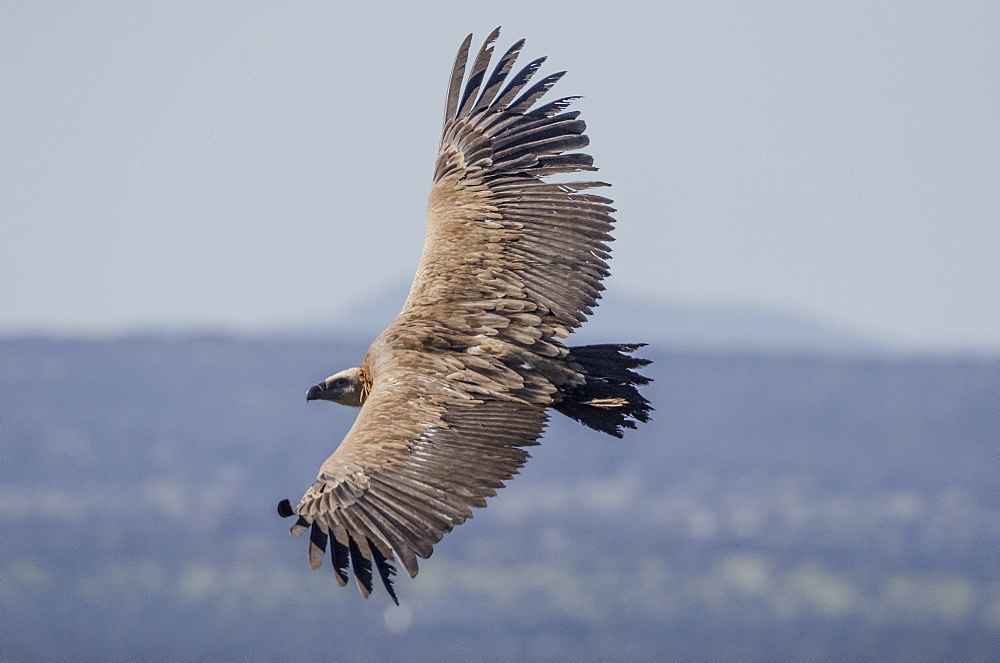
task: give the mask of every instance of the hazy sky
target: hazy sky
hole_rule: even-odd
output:
[[[111,333],[168,326],[252,331],[327,316],[391,282],[411,277],[421,249],[425,202],[439,135],[446,80],[456,48],[468,31],[480,38],[502,24],[501,48],[525,36],[527,58],[550,55],[545,71],[570,70],[554,92],[579,95],[600,177],[612,183],[619,221],[609,292],[687,304],[765,306],[800,312],[915,350],[991,349],[1000,339],[1000,3],[704,3],[385,3],[3,2],[0,6],[1,333]]]

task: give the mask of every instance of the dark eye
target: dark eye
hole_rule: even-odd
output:
[[[348,381],[344,378],[338,378],[333,382],[332,386],[337,387],[342,387],[346,385]]]

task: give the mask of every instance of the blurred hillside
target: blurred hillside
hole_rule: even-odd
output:
[[[556,418],[523,472],[470,521],[444,538],[415,580],[399,578],[400,609],[379,590],[368,600],[335,585],[328,566],[312,572],[306,562],[306,541],[292,539],[273,508],[282,497],[297,500],[349,426],[355,412],[323,403],[304,403],[305,388],[363,356],[366,342],[147,336],[112,340],[6,339],[0,346],[4,457],[0,511],[1,660],[65,660],[748,660],[991,660],[1000,634],[996,465],[998,371],[994,360],[689,351],[648,348],[655,421],[618,441]]]
[[[759,352],[846,354],[886,354],[889,345],[859,332],[838,327],[800,313],[756,307],[694,305],[645,299],[616,294],[600,300],[598,312],[573,337],[573,343],[580,344],[639,339],[659,347],[699,351],[726,352],[734,351]],[[395,317],[402,307],[410,287],[410,282],[399,282],[369,294],[332,316],[326,316],[287,327],[268,330],[286,337],[313,338],[374,337]]]

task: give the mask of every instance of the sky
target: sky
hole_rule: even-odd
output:
[[[0,2],[0,334],[109,335],[161,329],[255,333],[329,315],[364,316],[357,302],[413,275],[423,240],[425,204],[438,142],[446,82],[456,49],[469,31],[479,40],[503,25],[499,48],[526,37],[524,61],[548,54],[544,73],[569,70],[554,94],[579,96],[600,178],[612,183],[618,222],[607,295],[686,305],[760,307],[801,313],[909,350],[995,352],[1000,343],[1000,4],[992,2],[823,3],[799,2],[213,3]]]

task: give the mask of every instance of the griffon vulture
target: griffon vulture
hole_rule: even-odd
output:
[[[632,370],[650,362],[629,356],[641,343],[567,347],[562,341],[590,315],[603,289],[613,225],[611,200],[585,191],[607,184],[593,181],[549,182],[547,175],[595,170],[590,156],[576,151],[589,145],[579,111],[566,111],[574,96],[539,104],[539,100],[562,76],[564,71],[531,82],[544,57],[509,75],[524,40],[515,43],[488,73],[497,29],[486,39],[466,76],[471,34],[460,47],[448,88],[442,137],[429,198],[426,237],[416,276],[401,313],[373,342],[360,366],[337,373],[309,389],[306,397],[361,407],[353,425],[294,510],[286,499],[277,506],[281,516],[298,516],[291,534],[309,533],[309,562],[314,569],[329,548],[337,583],[347,584],[349,566],[364,597],[372,591],[373,565],[394,602],[392,559],[399,562],[412,578],[418,571],[417,557],[427,558],[443,535],[472,516],[471,507],[481,507],[530,457],[524,448],[539,443],[550,407],[596,430],[615,436],[649,418],[650,405],[635,387],[649,381]]]

